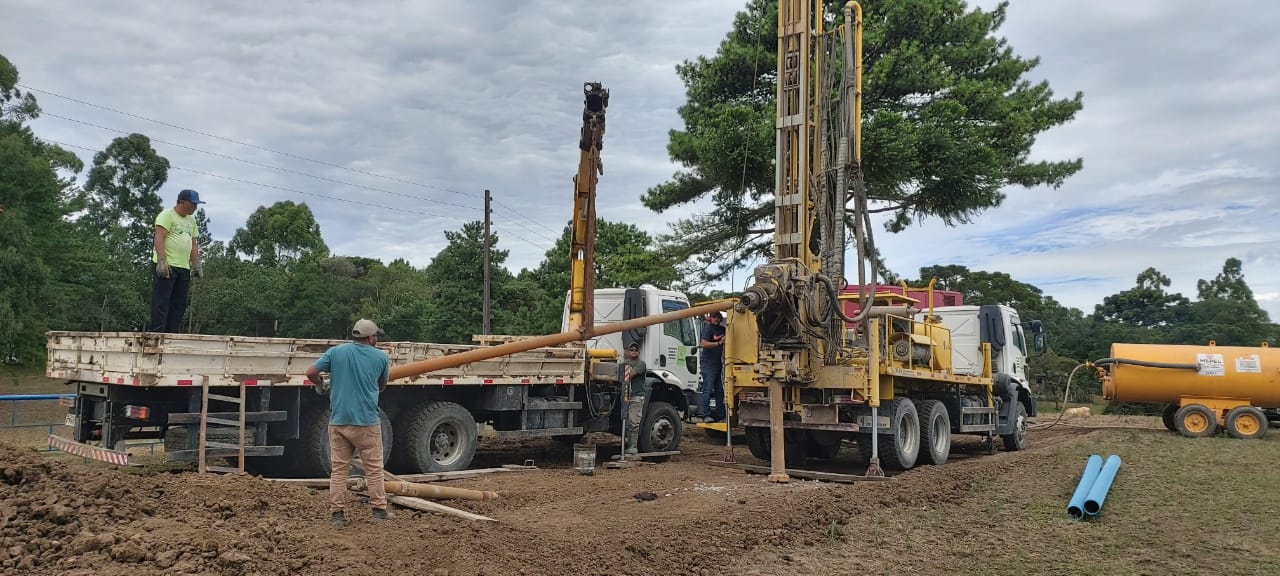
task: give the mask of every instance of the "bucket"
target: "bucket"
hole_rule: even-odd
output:
[[[582,475],[594,475],[596,462],[596,448],[590,445],[574,444],[573,448],[574,460],[574,468]]]

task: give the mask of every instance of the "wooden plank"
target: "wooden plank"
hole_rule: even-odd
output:
[[[675,451],[666,451],[644,452],[628,455],[629,458],[635,458],[656,457],[678,455],[682,452],[677,450]],[[621,460],[621,455],[616,454],[611,456],[611,460]]]
[[[284,446],[245,446],[245,456],[281,456],[284,452]],[[198,460],[200,450],[179,450],[166,453],[167,459],[172,461]],[[237,457],[239,453],[239,448],[215,448],[209,447],[204,450],[206,457]]]
[[[841,483],[852,483],[862,481],[886,481],[893,479],[890,477],[876,477],[793,469],[786,469],[786,473],[792,477]],[[768,467],[719,461],[707,461],[709,465],[728,468],[733,468],[756,474],[771,474],[772,470]]]
[[[488,517],[461,510],[419,498],[413,497],[389,495],[388,501],[399,506],[426,512],[440,513],[476,521],[498,522],[496,520]]]
[[[572,428],[556,428],[525,430],[494,431],[495,437],[507,439],[515,438],[519,439],[552,436],[582,434],[584,430],[580,427]]]
[[[503,472],[515,472],[533,470],[539,470],[534,466],[505,465],[501,468],[489,468],[438,473],[429,473],[397,475],[385,472],[385,478],[393,481],[420,482],[435,482],[473,478],[489,474]],[[329,478],[294,479],[290,478],[268,478],[273,482],[311,487],[329,487]]]
[[[213,394],[211,393],[207,396],[209,400],[214,400],[226,402],[231,403],[240,404],[242,400],[238,397],[235,397],[218,394]]]
[[[246,412],[246,418],[248,422],[279,422],[286,421],[288,416],[287,411],[266,411],[254,412]],[[168,418],[168,424],[185,424],[198,423],[200,419],[200,413],[169,413]],[[223,419],[238,418],[238,412],[209,412],[208,416],[211,422],[215,419]]]

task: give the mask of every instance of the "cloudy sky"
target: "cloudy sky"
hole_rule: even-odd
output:
[[[143,132],[172,163],[165,203],[183,187],[201,190],[216,238],[227,240],[255,208],[286,199],[310,204],[334,253],[405,259],[423,267],[444,244],[443,232],[482,217],[482,190],[491,189],[496,200],[494,220],[512,269],[536,266],[569,216],[583,81],[602,81],[612,92],[599,202],[601,216],[661,233],[678,214],[653,214],[640,205],[639,195],[674,172],[664,148],[685,94],[673,67],[683,59],[712,54],[745,1],[691,0],[628,3],[533,0],[525,2],[207,2],[200,9],[189,3],[4,0],[0,4],[0,51],[20,68],[22,83],[35,89],[46,115],[34,123],[39,136],[73,146],[85,161],[120,133]],[[1042,57],[1033,79],[1048,79],[1060,95],[1084,91],[1086,106],[1075,122],[1042,135],[1033,155],[1047,159],[1084,158],[1085,169],[1060,189],[1009,189],[1006,204],[956,229],[929,222],[877,239],[890,268],[913,277],[921,265],[959,263],[974,269],[1003,271],[1087,312],[1106,295],[1131,287],[1138,272],[1151,265],[1173,278],[1173,289],[1194,296],[1196,279],[1214,277],[1227,257],[1241,257],[1248,282],[1274,319],[1280,318],[1280,173],[1280,97],[1280,3],[1230,0],[1208,5],[1182,0],[1013,1],[1003,33],[1019,54]]]

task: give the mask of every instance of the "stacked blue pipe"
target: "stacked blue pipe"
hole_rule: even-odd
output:
[[[1121,458],[1117,455],[1110,455],[1104,463],[1100,455],[1095,454],[1089,457],[1085,469],[1069,503],[1067,509],[1069,516],[1075,520],[1082,520],[1089,516],[1096,516],[1100,511],[1121,465]]]

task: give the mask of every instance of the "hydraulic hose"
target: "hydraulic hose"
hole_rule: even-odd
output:
[[[1199,366],[1197,364],[1153,362],[1149,361],[1120,358],[1102,358],[1091,363],[1096,366],[1115,364],[1124,364],[1155,368],[1198,370]]]

